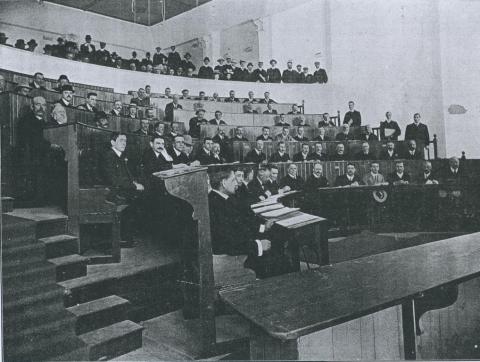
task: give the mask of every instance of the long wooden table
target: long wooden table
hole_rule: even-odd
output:
[[[478,260],[480,253],[480,232],[404,249],[322,267],[313,271],[293,273],[255,282],[247,286],[220,292],[222,300],[251,322],[250,359],[324,360],[383,359],[395,360],[402,359],[472,358],[474,354],[478,325],[480,321],[479,283],[480,267]]]

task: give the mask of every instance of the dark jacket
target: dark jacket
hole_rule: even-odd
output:
[[[328,77],[325,69],[321,68],[320,68],[316,70],[315,71],[313,74],[314,82],[319,83],[327,83],[328,81]]]
[[[307,160],[310,161],[323,161],[327,160],[327,158],[325,154],[318,155],[316,152],[313,152],[309,154]]]
[[[349,180],[346,174],[344,174],[338,176],[335,181],[335,186],[347,186],[352,184],[355,182],[359,183],[357,184],[362,184],[362,182],[360,178],[356,173],[351,181]]]
[[[342,132],[338,133],[337,133],[335,137],[335,140],[340,141],[353,140],[353,138],[349,133],[348,135]]]
[[[213,119],[209,120],[209,122],[208,123],[212,125],[224,125],[227,123],[222,120],[220,120],[219,124],[216,118]]]
[[[307,180],[305,183],[304,187],[305,191],[313,191],[319,188],[327,187],[329,186],[328,181],[325,176],[321,176],[318,178],[312,174]]]
[[[174,51],[176,52],[170,52],[167,57],[168,66],[176,70],[181,64],[181,58],[178,52]]]
[[[202,165],[206,165],[210,164],[215,163],[211,154],[207,154],[204,149],[203,146],[194,159],[200,161],[201,166]]]
[[[303,153],[301,152],[297,152],[299,153],[294,154],[293,158],[293,162],[299,162],[308,161],[309,154],[308,154],[304,157]]]
[[[401,179],[395,171],[388,175],[387,180],[390,184],[392,184],[399,181],[406,181],[410,182],[411,181],[410,176],[407,172],[404,171],[404,172]]]
[[[260,201],[260,196],[267,197],[266,191],[268,190],[266,186],[262,184],[261,183],[258,179],[258,177],[256,177],[251,181],[249,182],[248,187],[248,191],[251,195],[251,199],[255,201]]]
[[[401,130],[397,122],[393,121],[388,122],[386,121],[382,121],[384,122],[380,122],[380,139],[383,140],[398,140],[398,136],[402,135],[401,134]],[[395,131],[392,135],[387,137],[385,134],[385,129],[392,129]]]
[[[147,107],[145,106],[150,106],[150,98],[148,97],[144,97],[146,98],[141,99],[137,97],[131,99],[130,103],[136,104],[138,106]]]
[[[178,156],[172,146],[167,150],[173,160],[173,165],[182,164],[189,164],[190,162],[190,160],[188,156],[183,152],[181,152]]]
[[[262,151],[259,155],[256,151],[256,149],[251,149],[247,154],[244,160],[244,162],[248,163],[251,162],[259,164],[260,163],[264,161],[266,161],[266,156]]]
[[[351,111],[346,112],[344,116],[344,120],[343,122],[344,124],[349,123],[350,120],[352,120],[351,126],[361,126],[361,115],[359,111],[355,110],[353,112]]]
[[[360,152],[356,154],[355,159],[358,160],[372,160],[376,159],[375,155],[371,152],[370,152],[367,154],[366,154],[362,151],[360,151]]]
[[[120,157],[112,149],[108,149],[103,156],[102,162],[103,178],[104,184],[110,188],[110,192],[108,196],[109,200],[114,200],[118,197],[128,199],[136,190],[131,172],[128,165],[128,161],[123,152]]]
[[[154,53],[153,56],[153,65],[155,66],[161,64],[167,64],[167,60],[168,60],[167,56],[166,56],[162,53]]]
[[[428,146],[430,142],[430,140],[428,128],[425,124],[419,123],[418,126],[413,123],[408,125],[407,125],[405,133],[405,140],[415,140],[420,143],[424,146]]]
[[[288,173],[286,176],[282,178],[279,184],[279,187],[282,188],[286,186],[289,186],[291,190],[302,190],[304,187],[305,182],[301,177],[297,175],[296,179],[292,178]]]
[[[282,79],[282,77],[279,69],[277,68],[269,68],[267,71],[268,82],[271,83],[280,83]]]
[[[263,135],[261,135],[257,137],[256,140],[271,141],[273,141],[273,138],[270,136],[269,136],[265,139]]]
[[[198,78],[205,79],[214,79],[214,72],[212,68],[213,67],[202,65],[199,69],[198,74]]]
[[[386,149],[383,149],[380,153],[378,157],[378,159],[383,160],[393,160],[398,159],[400,158],[398,152],[395,150],[394,149],[391,157]]]
[[[152,148],[148,147],[144,152],[142,158],[142,162],[144,170],[144,173],[147,178],[151,177],[152,173],[158,172],[170,169],[172,168],[172,161],[167,161],[161,153],[157,157]]]
[[[203,125],[207,125],[208,121],[205,119],[198,119],[198,117],[194,117],[189,120],[189,135],[195,138],[200,138],[200,126]]]
[[[175,109],[174,104],[173,102],[169,103],[165,106],[165,112],[164,110],[165,116],[165,121],[170,123],[173,122],[174,118],[174,110],[177,109],[182,109],[182,106],[179,104],[178,103]]]
[[[287,69],[285,69],[282,74],[282,82],[285,83],[295,83],[296,81],[296,71],[292,69],[291,70]]]
[[[272,154],[269,160],[269,162],[286,162],[290,160],[290,158],[287,152],[286,151],[282,157],[278,152],[276,152]]]
[[[415,149],[415,151],[413,155],[409,152],[411,151],[407,149],[404,154],[403,157],[404,159],[411,160],[419,160],[423,159],[423,157],[422,152],[417,149]]]

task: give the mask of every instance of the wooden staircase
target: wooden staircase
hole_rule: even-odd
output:
[[[67,217],[49,209],[13,209],[2,197],[2,210],[9,213],[2,213],[3,267],[2,274],[3,292],[4,342],[5,359],[9,361],[54,360],[103,360],[127,353],[142,346],[142,326],[127,320],[129,300],[113,295],[65,308],[65,288],[56,283],[86,276],[89,259],[75,253],[77,249],[77,238],[66,234]]]

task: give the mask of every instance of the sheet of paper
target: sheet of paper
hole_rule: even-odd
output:
[[[254,213],[256,214],[265,212],[282,208],[285,207],[281,204],[277,203],[278,204],[274,204],[261,207],[255,208],[253,210]]]
[[[254,209],[259,207],[263,207],[269,205],[276,204],[277,202],[277,200],[272,198],[269,198],[265,200],[251,205],[251,208]]]
[[[260,214],[264,217],[277,217],[299,210],[299,208],[295,208],[283,207],[283,208],[271,211],[270,211]]]
[[[387,137],[388,137],[392,136],[395,132],[395,130],[390,128],[385,128],[384,130],[386,138]]]
[[[322,219],[318,217],[317,216],[303,213],[302,214],[286,219],[274,222],[277,224],[281,226],[286,227],[298,224],[304,222],[316,219]]]

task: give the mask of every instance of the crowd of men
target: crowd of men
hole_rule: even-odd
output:
[[[218,59],[215,66],[211,65],[209,57],[205,57],[201,66],[197,69],[192,60],[191,54],[187,52],[181,57],[175,46],[171,46],[169,53],[162,52],[162,47],[156,47],[155,53],[146,52],[144,58],[139,59],[137,51],[132,51],[131,58],[123,58],[115,52],[108,51],[106,42],[99,41],[98,47],[92,43],[91,35],[86,35],[85,41],[81,44],[59,37],[56,44],[48,44],[43,47],[44,54],[58,57],[115,68],[159,74],[206,79],[228,80],[250,82],[291,83],[328,83],[328,77],[325,69],[321,68],[319,61],[315,61],[312,71],[307,67],[297,63],[295,70],[293,66],[293,60],[288,60],[286,69],[282,71],[277,67],[277,62],[274,58],[270,60],[270,67],[265,70],[263,62],[258,62],[256,68],[252,62],[241,61],[237,62],[229,56]],[[24,39],[18,39],[13,47],[33,52],[38,45],[33,38],[26,45]],[[5,33],[0,33],[0,45],[12,46],[7,43],[8,38]]]

